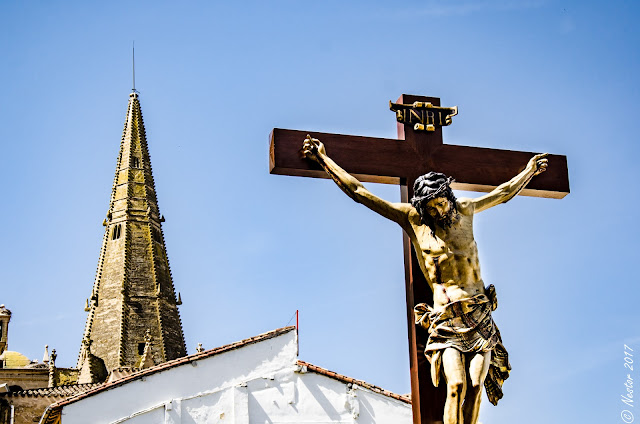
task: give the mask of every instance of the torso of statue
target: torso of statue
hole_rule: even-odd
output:
[[[484,283],[481,277],[477,246],[473,234],[473,207],[470,199],[460,199],[457,203],[457,214],[454,218],[451,226],[444,228],[437,226],[434,235],[429,227],[423,224],[417,211],[409,215],[409,222],[413,232],[410,237],[417,253],[419,263],[422,271],[433,292],[434,308],[438,309],[447,304],[454,301],[472,297],[478,294],[484,293]]]

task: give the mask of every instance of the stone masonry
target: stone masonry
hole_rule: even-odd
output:
[[[108,213],[104,222],[105,228],[95,281],[86,309],[88,313],[82,345],[77,366],[81,368],[96,357],[103,361],[107,372],[120,368],[138,366],[145,347],[147,330],[153,342],[150,347],[152,362],[157,364],[186,355],[186,348],[178,308],[179,302],[174,289],[161,224],[164,220],[159,210],[138,94],[134,91],[130,96],[125,124]]]

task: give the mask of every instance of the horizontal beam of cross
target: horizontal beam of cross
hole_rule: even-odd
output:
[[[509,180],[521,171],[529,159],[536,153],[442,144],[431,149],[428,154],[424,154],[410,143],[404,140],[313,132],[312,136],[319,139],[324,143],[328,153],[335,161],[363,182],[399,184],[402,178],[415,177],[431,171],[443,172],[457,180],[453,185],[453,189],[484,192],[490,191],[498,185]],[[303,131],[274,128],[270,135],[270,173],[274,174],[323,178],[328,178],[327,174],[314,162],[302,158],[300,151],[307,132]],[[554,198],[562,198],[569,193],[568,171],[566,157],[561,155],[548,155],[549,163],[548,170],[531,181],[526,189],[519,194],[527,196]]]

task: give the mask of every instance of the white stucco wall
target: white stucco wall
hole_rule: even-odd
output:
[[[412,423],[411,406],[389,397],[312,372],[307,372],[297,365],[297,342],[294,330],[283,335],[198,361],[196,366],[186,364],[149,376],[143,381],[137,380],[68,405],[63,409],[62,424],[111,423],[144,424],[190,424],[231,423],[238,424],[261,423]]]
[[[410,405],[400,401],[361,387],[349,385],[343,382],[312,372],[302,373],[290,368],[276,375],[273,380],[256,380],[248,382],[250,423],[389,423],[393,424],[412,423],[412,413]]]

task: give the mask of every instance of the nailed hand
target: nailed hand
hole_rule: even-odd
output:
[[[313,138],[309,135],[306,136],[308,137],[304,140],[302,150],[303,157],[316,161],[318,160],[318,154],[322,155],[326,154],[324,146],[322,142],[317,139]]]
[[[542,153],[544,154],[539,154],[532,157],[527,165],[527,169],[534,172],[534,176],[546,171],[548,164],[548,159],[546,159],[549,153]]]

